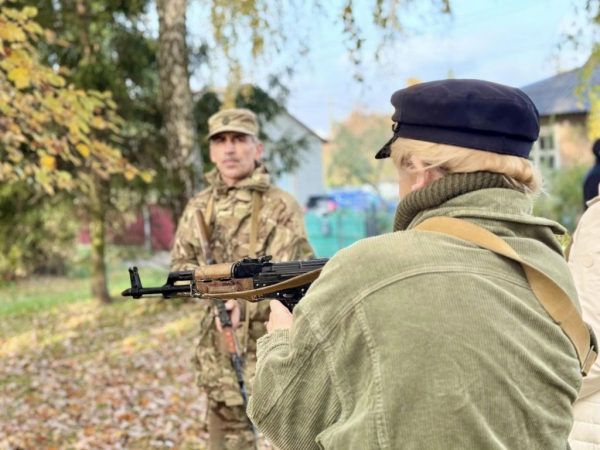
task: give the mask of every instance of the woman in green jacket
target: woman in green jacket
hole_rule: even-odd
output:
[[[537,111],[530,99],[518,89],[476,80],[446,80],[413,86],[394,93],[394,136],[376,156],[380,158],[390,156],[398,169],[401,200],[395,219],[395,232],[359,242],[335,255],[291,316],[280,303],[272,301],[269,333],[258,342],[258,364],[248,415],[270,441],[280,449],[523,449],[564,450],[572,423],[572,405],[579,391],[591,337],[578,345],[553,319],[536,294],[552,286],[564,294],[564,308],[579,309],[572,279],[555,234],[565,233],[558,223],[532,216],[532,197],[539,190],[540,179],[527,157],[540,129]],[[531,267],[526,274],[522,264],[464,240],[480,233],[476,225],[501,238]],[[429,218],[456,218],[464,238],[422,228]]]

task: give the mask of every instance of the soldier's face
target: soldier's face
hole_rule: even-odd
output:
[[[247,177],[253,172],[255,165],[262,153],[262,144],[249,135],[243,133],[231,132],[223,132],[212,137],[210,141],[210,156],[211,160],[216,166],[220,173],[222,179],[228,186],[232,186],[243,179]]]

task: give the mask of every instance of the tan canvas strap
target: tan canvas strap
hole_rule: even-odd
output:
[[[437,217],[425,221],[416,227],[415,230],[443,233],[472,243],[518,262],[522,265],[531,288],[538,300],[551,317],[562,329],[574,346],[580,363],[582,374],[587,375],[596,358],[597,354],[591,343],[589,331],[577,309],[569,297],[556,282],[536,268],[525,261],[518,255],[512,247],[499,237],[487,230],[469,222],[454,218],[444,217]]]
[[[205,218],[207,231],[209,240],[212,232],[211,226],[212,226],[214,210],[215,199],[214,198],[214,192],[212,192],[208,202],[207,204]]]
[[[259,214],[261,203],[261,192],[255,190],[252,194],[252,209],[251,220],[250,239],[249,254],[250,258],[256,258],[258,230],[259,224]]]
[[[249,255],[252,258],[256,258],[257,243],[259,219],[259,214],[261,203],[261,192],[257,191],[253,191],[252,198],[251,227],[250,232]],[[213,221],[214,209],[215,202],[214,193],[212,193],[207,204],[205,217],[206,219],[206,225],[209,237],[212,232],[211,226]]]
[[[220,294],[210,294],[209,296],[213,298],[223,299],[224,300],[236,298],[243,298],[251,302],[255,302],[259,301],[261,297],[267,294],[273,293],[287,289],[290,289],[302,286],[312,282],[318,278],[322,269],[318,269],[292,278],[277,284],[256,289],[232,293]]]

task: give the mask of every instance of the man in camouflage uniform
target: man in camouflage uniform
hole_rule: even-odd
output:
[[[215,114],[209,120],[210,157],[216,168],[205,176],[210,186],[190,200],[179,223],[171,253],[173,270],[189,270],[206,264],[199,242],[196,220],[196,211],[202,211],[210,233],[210,243],[217,262],[233,262],[248,256],[272,255],[274,262],[313,258],[314,254],[308,242],[301,208],[292,196],[270,184],[268,171],[259,161],[263,145],[257,140],[258,122],[255,113],[245,109],[229,109]],[[211,305],[206,304],[200,327],[200,339],[194,360],[197,370],[197,384],[206,391],[209,399],[208,426],[210,437],[210,449],[242,450],[254,448],[254,437],[251,432],[236,377],[221,336],[215,324],[215,313]],[[269,317],[268,301],[254,304],[233,300],[226,303],[235,327],[240,322],[237,333],[245,361],[244,375],[247,386],[251,388],[256,359],[256,340],[266,333],[265,323]]]

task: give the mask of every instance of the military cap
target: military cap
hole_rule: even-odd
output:
[[[259,131],[259,126],[256,114],[247,109],[226,109],[228,110],[223,110],[211,116],[208,121],[209,131],[207,138],[208,139],[219,133],[226,132],[237,132],[247,134],[256,137]]]
[[[374,157],[378,159],[390,157],[392,143],[400,137],[418,140],[464,147],[527,158],[539,134],[539,114],[531,99],[520,89],[481,80],[461,79],[451,79],[418,84],[395,92],[392,96],[391,102],[395,109],[392,119],[394,135]]]

